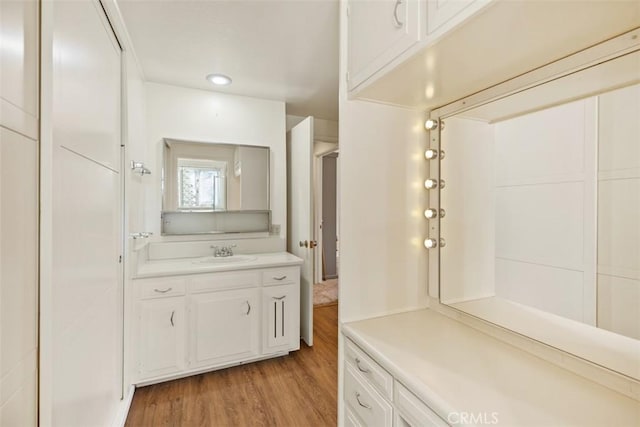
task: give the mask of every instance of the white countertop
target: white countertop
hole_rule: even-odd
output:
[[[372,356],[397,379],[411,390],[445,420],[451,411],[486,415],[485,419],[492,420],[492,413],[497,413],[500,426],[640,426],[640,402],[625,396],[570,372],[431,310],[420,310],[350,323],[342,325],[342,332]]]
[[[214,264],[210,264],[197,262],[199,258],[187,258],[169,259],[148,261],[143,263],[138,267],[138,272],[132,277],[139,278],[158,277],[191,274],[199,274],[226,271],[233,271],[263,268],[301,265],[304,260],[286,252],[279,252],[275,253],[245,254],[238,254],[238,255],[256,258],[252,260],[244,262]]]

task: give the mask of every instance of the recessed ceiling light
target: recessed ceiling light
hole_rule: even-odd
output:
[[[219,74],[209,74],[206,78],[207,80],[216,85],[227,85],[231,84],[232,80],[231,78],[225,75]]]

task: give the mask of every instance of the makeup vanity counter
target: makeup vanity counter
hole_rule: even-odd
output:
[[[224,257],[208,257],[154,260],[141,263],[132,283],[133,305],[131,344],[135,384],[142,385],[159,382],[235,365],[283,355],[300,348],[300,266],[303,261],[293,255],[284,253],[246,254]]]
[[[345,425],[371,425],[369,418],[378,420],[374,425],[427,426],[491,424],[509,426],[635,426],[640,425],[640,402],[581,377],[432,310],[426,309],[343,324],[341,329],[344,336],[344,373]]]

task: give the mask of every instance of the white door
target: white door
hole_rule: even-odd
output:
[[[74,426],[109,425],[121,404],[123,371],[122,366],[123,343],[122,314],[123,278],[120,261],[122,253],[121,164],[121,50],[99,1],[44,1],[52,29],[52,69],[44,68],[42,78],[52,86],[46,96],[51,104],[51,143],[43,131],[43,147],[51,147],[51,164],[51,178],[43,176],[43,192],[51,197],[51,217],[43,218],[43,236],[48,240],[43,249],[45,267],[50,256],[51,276],[43,278],[48,285],[40,302],[50,317],[42,330],[43,353],[41,391],[41,421],[43,425]]]
[[[228,361],[233,361],[258,356],[260,349],[260,323],[259,290],[255,289],[250,289],[205,293],[192,296],[190,308],[191,322],[190,326],[191,368],[202,366],[207,366]]]
[[[312,181],[313,131],[313,117],[308,117],[291,129],[288,149],[289,153],[289,197],[290,211],[289,216],[290,230],[288,240],[289,251],[305,261],[301,267],[300,286],[301,303],[300,312],[300,326],[301,336],[308,346],[313,345],[313,291],[314,249],[316,245],[313,228],[314,222],[313,214]]]
[[[138,337],[139,353],[139,372],[142,378],[147,378],[180,371],[184,369],[185,359],[186,332],[184,316],[184,296],[175,298],[163,298],[141,302]]]
[[[298,318],[299,302],[298,286],[294,284],[276,286],[264,287],[262,291],[263,297],[263,354],[268,354],[283,351],[289,351],[299,348],[300,334]]]

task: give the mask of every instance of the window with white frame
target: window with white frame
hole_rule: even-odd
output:
[[[178,180],[178,209],[183,210],[226,210],[226,172],[227,166],[226,162],[198,159],[177,158]]]

